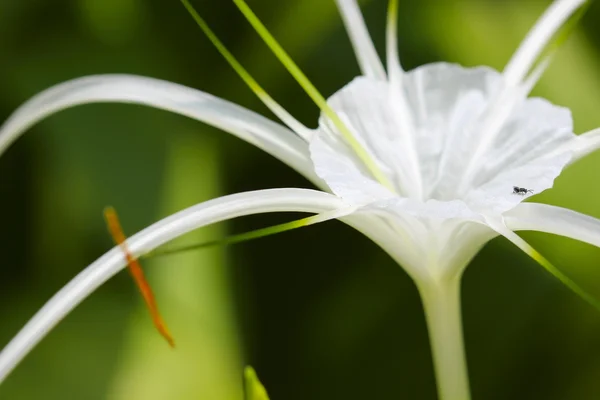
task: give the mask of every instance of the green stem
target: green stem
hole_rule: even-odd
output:
[[[422,300],[427,322],[431,346],[438,391],[438,400],[470,400],[470,395],[467,366],[465,357],[462,328],[460,297],[460,283],[461,275],[459,274],[451,278],[420,283],[418,287]]]

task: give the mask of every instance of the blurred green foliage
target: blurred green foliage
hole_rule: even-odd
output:
[[[258,379],[256,373],[252,367],[246,367],[244,370],[244,388],[245,400],[269,400],[266,390],[262,384]]]
[[[76,309],[35,349],[0,388],[0,399],[242,399],[242,366],[254,364],[273,399],[435,399],[434,379],[424,321],[416,290],[404,272],[368,240],[340,223],[332,222],[258,241],[144,262],[163,313],[179,345],[173,352],[159,338],[127,273],[119,274]],[[222,194],[271,187],[311,187],[303,178],[261,151],[204,125],[166,112],[130,105],[88,105],[62,112],[35,126],[0,159],[0,200],[4,214],[0,244],[0,345],[6,343],[54,292],[112,245],[100,215],[105,204],[117,207],[130,234],[173,212]],[[123,72],[163,78],[204,90],[265,114],[270,115],[210,45],[177,1],[145,0],[0,1],[0,120],[38,91],[63,80],[89,74]],[[466,342],[474,399],[597,399],[600,394],[600,316],[507,242],[497,238],[478,255],[466,273],[463,293]],[[406,68],[441,60],[470,65],[488,64],[500,70],[549,0],[424,0],[400,2],[400,55]],[[252,0],[248,2],[323,94],[330,95],[359,73],[333,0]],[[577,133],[600,125],[600,31],[597,25],[600,7],[594,3],[579,28],[563,47],[534,92],[572,110]],[[296,117],[313,127],[319,112],[255,34],[231,2],[196,0],[193,4],[256,79]],[[600,155],[592,155],[566,170],[552,189],[535,199],[600,217]],[[600,296],[600,249],[565,239],[526,232],[526,239],[595,295]],[[363,1],[365,18],[381,55],[384,47],[385,0]],[[226,231],[239,232],[280,222],[295,216],[252,216],[229,224]],[[223,226],[203,230],[185,239],[191,242],[226,235]]]

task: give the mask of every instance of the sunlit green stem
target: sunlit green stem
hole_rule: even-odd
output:
[[[465,357],[462,328],[460,297],[460,274],[454,276],[437,280],[433,279],[426,282],[421,282],[417,284],[421,296],[429,333],[438,391],[438,400],[470,400],[470,395],[467,366]]]

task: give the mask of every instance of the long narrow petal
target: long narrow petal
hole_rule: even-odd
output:
[[[335,0],[352,43],[361,70],[364,75],[371,78],[385,80],[386,74],[380,59],[368,32],[367,28],[356,0]]]
[[[505,221],[500,222],[487,219],[488,224],[495,230],[509,240],[537,262],[558,280],[580,297],[598,310],[600,312],[600,301],[588,293],[559,269],[551,263],[528,243],[510,229],[505,217]]]
[[[599,149],[600,149],[600,127],[577,136],[570,141],[557,148],[554,152],[548,154],[548,158],[558,154],[568,152],[572,152],[572,157],[569,164],[571,164],[591,153]]]
[[[346,208],[345,203],[335,196],[322,192],[304,189],[271,189],[235,194],[215,199],[193,206],[164,219],[154,224],[128,239],[127,243],[132,255],[139,256],[175,238],[198,228],[221,221],[245,215],[272,212],[292,211],[316,213]],[[86,268],[49,300],[6,347],[0,352],[0,383],[16,365],[52,328],[86,297],[102,284],[126,266],[127,262],[120,248],[115,247]]]
[[[313,182],[320,182],[314,173],[308,152],[307,144],[290,130],[247,109],[201,91],[166,81],[145,77],[130,75],[98,75],[75,79],[54,86],[36,95],[14,112],[0,129],[0,155],[28,128],[40,120],[61,110],[81,104],[104,102],[117,102],[142,104],[170,111],[196,119],[231,133],[257,146],[294,168]]]
[[[386,54],[387,68],[390,80],[400,79],[397,77],[403,73],[398,53],[398,42],[397,38],[398,34],[397,27],[398,15],[398,0],[389,0],[387,20],[386,37]]]
[[[505,80],[508,86],[516,86],[520,84],[551,39],[576,10],[584,4],[587,0],[556,0],[543,14],[535,25],[530,31],[505,68],[504,72]]]
[[[569,149],[573,151],[573,156],[571,162],[574,162],[587,155],[599,149],[600,147],[600,128],[598,128],[580,135],[576,138],[575,138]]]
[[[544,232],[567,237],[600,247],[600,220],[590,216],[565,208],[550,205],[535,203],[522,203],[517,206],[505,214],[505,222],[508,228],[512,230],[530,230]]]

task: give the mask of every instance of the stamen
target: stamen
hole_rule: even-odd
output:
[[[239,234],[232,235],[225,238],[194,244],[179,246],[172,246],[156,249],[144,255],[143,258],[151,258],[191,251],[214,246],[225,246],[244,242],[269,236],[312,225],[333,219],[342,217],[356,210],[356,206],[342,209],[335,210],[296,220]]]
[[[184,6],[201,29],[215,47],[239,76],[263,103],[284,123],[301,137],[307,141],[311,138],[312,131],[300,122],[290,114],[266,92],[250,74],[227,49],[193,7],[188,0],[181,0]]]
[[[110,206],[104,209],[104,214],[108,229],[116,245],[120,247],[127,261],[129,270],[134,280],[140,291],[148,309],[149,309],[154,325],[159,332],[167,341],[171,347],[175,347],[174,340],[170,333],[159,312],[152,290],[145,277],[142,269],[138,261],[129,251],[126,242],[126,238],[123,232],[117,215],[115,209]]]
[[[504,225],[504,222],[499,222],[486,217],[486,220],[490,227],[506,238],[518,247],[537,262],[545,269],[567,287],[584,300],[599,311],[600,311],[600,301],[588,293],[570,278],[563,273],[555,266],[523,239]]]
[[[540,253],[523,240],[523,245],[516,244],[543,267],[551,274],[576,294],[595,308],[600,312],[600,302],[578,285],[570,278],[563,273],[555,266],[551,263]]]
[[[331,120],[358,157],[363,163],[375,179],[395,193],[395,189],[387,177],[377,166],[375,162],[367,152],[356,139],[352,133],[335,112],[327,103],[325,99],[279,44],[249,7],[243,0],[233,0],[234,2],[263,40],[288,71],[296,80],[313,101],[327,117]]]

